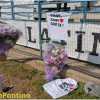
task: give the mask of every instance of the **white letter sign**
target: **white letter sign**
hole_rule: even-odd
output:
[[[61,40],[66,40],[67,31],[68,27],[68,22],[69,14],[68,13],[60,12],[51,12],[53,13],[48,13],[47,15],[48,29],[48,33],[51,39],[54,40],[60,41]]]

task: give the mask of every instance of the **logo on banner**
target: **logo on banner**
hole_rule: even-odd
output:
[[[64,25],[64,18],[59,14],[50,14],[51,19],[50,17],[51,24],[50,22],[50,24],[57,27],[63,27]]]

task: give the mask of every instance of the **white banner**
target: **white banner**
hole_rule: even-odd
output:
[[[59,40],[57,41],[61,40],[65,40],[66,42],[66,38],[68,27],[68,19],[70,15],[68,13],[62,12],[51,12],[53,13],[48,13],[47,16],[48,27],[48,31],[49,37],[53,40]]]

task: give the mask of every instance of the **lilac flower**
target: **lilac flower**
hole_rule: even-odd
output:
[[[0,36],[9,36],[13,37],[18,36],[19,37],[22,33],[22,32],[15,28],[15,27],[8,24],[0,23]]]
[[[0,82],[3,82],[4,81],[4,77],[1,73],[0,75]]]
[[[6,54],[6,52],[16,44],[16,42],[18,39],[22,34],[22,32],[17,29],[13,26],[10,25],[6,23],[0,23],[0,55],[5,54]]]
[[[62,70],[64,70],[65,61],[66,61],[68,57],[66,53],[65,54],[65,50],[61,48],[57,49],[55,48],[57,47],[52,44],[48,44],[47,48],[44,52],[44,57],[43,57],[45,65],[46,80],[50,81],[54,79],[54,77],[56,77],[58,73]]]

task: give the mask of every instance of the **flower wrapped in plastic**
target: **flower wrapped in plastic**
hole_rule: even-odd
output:
[[[21,31],[17,29],[13,26],[10,25],[6,23],[2,23],[1,21],[0,26],[0,56],[1,60],[3,56],[4,57],[6,58],[6,54],[9,50],[10,49],[14,46],[21,35],[23,33]]]
[[[56,45],[52,44],[48,44],[46,50],[44,52],[44,58],[43,56],[44,60],[45,66],[46,80],[50,81],[54,79],[58,76],[58,74],[62,72],[62,74],[64,69],[65,71],[64,67],[66,60],[67,62],[68,57],[66,53],[64,48],[60,47],[59,49]]]

